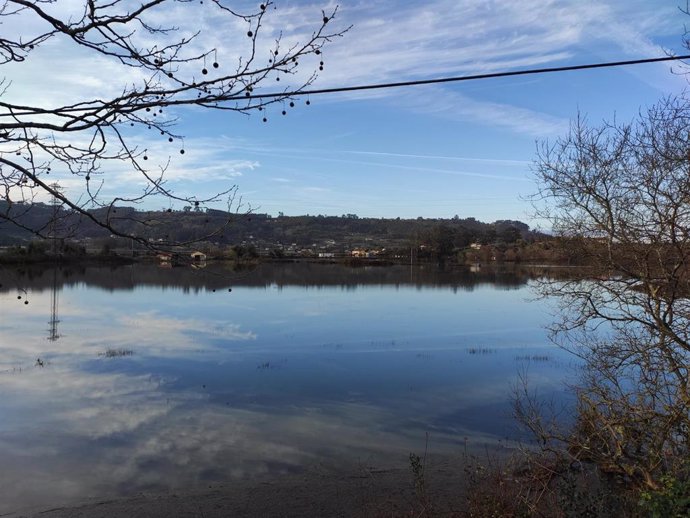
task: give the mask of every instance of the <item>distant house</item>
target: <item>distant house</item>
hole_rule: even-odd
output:
[[[161,264],[170,264],[172,260],[172,256],[173,257],[171,253],[158,253],[157,258]]]
[[[377,250],[369,250],[361,248],[355,249],[351,252],[352,257],[363,258],[373,258],[379,255],[380,252]]]
[[[319,252],[318,257],[321,258],[333,258],[335,257],[335,253],[329,252]]]
[[[207,255],[202,252],[198,251],[196,251],[190,254],[190,256],[194,264],[201,264],[206,262],[207,256]]]
[[[471,243],[470,246],[470,248],[476,250],[480,250],[482,247],[483,246],[479,243]]]

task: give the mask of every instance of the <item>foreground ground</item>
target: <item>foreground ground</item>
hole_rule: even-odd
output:
[[[357,517],[424,516],[425,502],[433,502],[434,515],[452,516],[464,510],[463,483],[463,459],[429,459],[424,476],[426,498],[415,487],[416,480],[409,465],[402,465],[388,469],[378,469],[361,465],[354,465],[336,473],[313,469],[305,473],[291,474],[251,481],[238,482],[228,486],[212,487],[204,491],[174,492],[162,494],[142,494],[126,498],[99,499],[47,509],[30,509],[6,515],[2,517],[79,518],[147,518],[180,517],[208,518],[231,517]]]

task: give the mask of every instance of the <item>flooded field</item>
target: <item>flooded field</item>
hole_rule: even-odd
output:
[[[280,264],[239,272],[212,265],[202,271],[144,266],[48,270],[0,269],[0,512],[95,497],[132,495],[139,492],[209,487],[236,479],[298,471],[315,465],[334,470],[344,461],[381,466],[405,460],[410,452],[424,450],[427,436],[434,454],[455,454],[466,448],[505,448],[520,435],[511,416],[511,391],[520,375],[527,375],[540,394],[559,400],[567,398],[561,383],[572,367],[569,357],[549,343],[543,326],[550,321],[548,302],[535,299],[531,287],[538,272],[443,270],[433,267],[395,267],[348,268],[337,265]]]

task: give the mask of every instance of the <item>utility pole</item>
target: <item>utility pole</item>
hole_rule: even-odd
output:
[[[61,204],[60,200],[54,193],[51,200],[52,214],[50,225],[49,235],[52,242],[51,250],[54,258],[57,256],[57,223]],[[55,193],[59,192],[62,190],[58,183],[56,182],[50,185]]]
[[[57,247],[58,233],[57,224],[61,202],[56,195],[52,196],[51,205],[53,209],[49,235],[52,241],[53,269],[53,275],[51,291],[51,313],[49,323],[49,333],[48,340],[52,341],[56,341],[60,336],[58,332],[58,323],[60,322],[58,318],[58,301],[57,278],[57,257],[58,251]],[[59,192],[61,189],[58,183],[53,183],[51,186],[55,192]]]
[[[49,322],[49,333],[48,340],[52,341],[56,341],[60,336],[58,332],[58,324],[60,321],[58,318],[58,300],[57,277],[57,267],[53,267],[53,276],[51,290],[51,316]]]

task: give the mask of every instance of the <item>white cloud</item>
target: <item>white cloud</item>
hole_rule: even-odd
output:
[[[246,173],[259,170],[261,166],[259,161],[240,158],[228,158],[228,152],[236,148],[241,141],[223,136],[190,138],[172,143],[145,131],[133,134],[132,140],[137,146],[132,149],[140,166],[146,168],[151,178],[157,179],[164,169],[165,187],[181,196],[192,194],[191,190],[198,195],[205,190],[209,195],[227,189]],[[93,192],[100,187],[99,201],[104,204],[116,197],[122,198],[139,196],[151,183],[126,160],[102,160],[99,171],[91,174],[90,186]],[[80,200],[84,203],[88,202],[87,185],[84,175],[75,175],[55,162],[50,176],[43,176],[44,181],[57,182],[64,193],[73,200]],[[36,201],[49,202],[50,196],[41,190]],[[75,145],[85,144],[84,136],[79,136],[71,142]],[[179,152],[182,147],[186,151],[183,156]],[[40,158],[40,152],[34,155]]]
[[[463,120],[478,124],[510,130],[519,133],[542,137],[562,133],[568,128],[568,121],[564,119],[521,107],[508,104],[477,100],[467,95],[434,87],[429,90],[427,95],[422,96],[405,93],[400,97],[409,109],[422,114],[433,114],[441,118],[455,120]]]
[[[389,161],[356,160],[349,158],[335,158],[329,151],[329,156],[313,152],[303,154],[290,150],[280,151],[282,150],[266,150],[264,153],[273,157],[290,160],[294,159],[347,164],[361,166],[373,166],[372,175],[379,169],[410,171],[432,174],[441,174],[459,176],[474,177],[507,181],[513,181],[526,182],[531,181],[524,177],[524,168],[529,162],[513,160],[472,160],[476,162],[482,162],[500,164],[507,166],[523,166],[519,169],[511,168],[506,175],[458,169],[445,169],[423,165],[411,165],[406,162],[401,163]],[[373,156],[396,157],[401,158],[415,156],[411,155],[388,153],[360,153],[366,156]],[[320,187],[309,187],[298,190],[302,193],[310,191],[315,192],[328,190]],[[438,159],[437,157],[416,156],[419,158]],[[344,150],[343,154],[347,155],[352,153]],[[258,153],[262,151],[254,151]]]
[[[342,18],[356,25],[344,40],[336,42],[328,55],[333,64],[322,76],[325,83],[390,80],[390,79],[485,72],[546,64],[572,57],[588,45],[592,38],[605,41],[627,54],[643,50],[659,54],[661,49],[654,45],[645,33],[659,29],[660,22],[652,25],[652,20],[659,20],[658,6],[638,4],[635,9],[627,9],[625,20],[621,21],[620,12],[624,7],[620,2],[532,0],[517,3],[437,0],[420,4],[401,5],[392,1],[361,4],[354,8],[342,7]]]
[[[651,2],[627,2],[528,0],[518,3],[443,0],[404,4],[389,0],[378,2],[354,2],[341,6],[333,27],[354,26],[346,36],[333,42],[324,52],[325,69],[320,75],[318,87],[487,72],[556,63],[575,57],[583,50],[606,47],[626,55],[659,55],[663,50],[650,37],[656,32],[682,31],[682,20],[676,28],[668,20],[670,14],[678,13],[675,7]],[[8,77],[16,80],[8,98],[57,103],[69,98],[97,97],[120,92],[125,85],[140,81],[143,77],[141,70],[125,68],[63,40],[53,39],[44,47],[39,47],[26,63],[7,67]],[[164,26],[181,26],[180,35],[190,35],[200,28],[202,32],[187,49],[189,56],[216,47],[221,72],[234,69],[240,56],[248,52],[250,40],[246,36],[247,22],[222,16],[209,4],[199,5],[174,4],[152,12],[151,21]],[[256,55],[263,59],[276,38],[282,35],[285,47],[306,40],[318,23],[323,4],[313,2],[282,6],[266,17]],[[152,46],[157,39],[139,30],[137,40]],[[306,63],[296,81],[306,80],[312,70],[313,63]],[[266,89],[275,89],[276,84],[269,80]],[[78,9],[80,2],[74,2],[72,10]],[[201,75],[195,68],[188,72]]]
[[[442,160],[477,162],[496,164],[525,165],[529,164],[530,162],[522,160],[511,160],[491,158],[468,157],[456,156],[423,155],[415,154],[396,153],[384,152],[364,151],[348,150],[343,152],[354,154],[376,156],[399,158],[414,158],[419,159]]]
[[[349,34],[327,46],[322,56],[326,65],[316,84],[316,88],[468,74],[579,62],[598,56],[607,59],[662,55],[659,39],[682,31],[683,15],[666,2],[607,0],[527,0],[520,2],[436,0],[420,3],[385,0],[378,2],[350,2],[342,5],[332,28],[354,25]],[[84,99],[105,98],[121,93],[126,86],[144,80],[142,70],[129,68],[79,47],[66,39],[54,38],[36,49],[25,63],[5,65],[2,71],[13,84],[1,100],[50,106]],[[381,98],[389,105],[416,113],[502,129],[517,134],[542,136],[563,133],[567,122],[512,98],[499,102],[488,100],[482,88],[458,90],[440,86],[407,90],[385,90],[320,97],[319,102],[341,102],[356,98]],[[218,182],[230,185],[249,172],[259,170],[261,163],[238,156],[226,159],[235,142],[225,138],[188,139],[170,144],[154,135],[132,133],[131,142],[152,155],[147,165],[164,165],[172,157],[167,173],[168,187],[186,189],[218,191]],[[211,1],[203,4],[177,3],[153,11],[151,21],[162,26],[180,25],[180,35],[190,35],[198,28],[203,32],[188,48],[189,55],[217,48],[218,73],[234,70],[251,41],[246,35],[246,21],[219,16]],[[321,10],[330,8],[317,2],[281,3],[277,11],[269,13],[262,28],[257,54],[263,60],[277,37],[282,34],[284,48],[307,39],[319,22]],[[93,175],[93,185],[104,180],[102,195],[140,194],[144,182],[125,162],[104,163],[103,175]],[[685,78],[667,74],[668,64],[628,69],[636,78],[664,91],[686,84]],[[271,77],[262,91],[296,85],[307,79],[318,63],[306,60],[300,73],[277,84]],[[170,116],[180,115],[180,134],[187,124],[203,127],[203,109],[193,110],[171,110]],[[78,197],[85,187],[84,180],[55,173],[70,195]],[[35,32],[41,23],[24,16],[11,30],[24,33]],[[61,14],[81,12],[83,3],[73,0],[58,9]],[[154,45],[157,38],[141,30],[136,37],[146,45]],[[200,76],[199,62],[185,70],[191,75]],[[257,9],[255,4],[246,3],[248,10]],[[271,181],[281,183],[284,173]],[[178,155],[182,144],[186,155]]]
[[[318,193],[331,192],[332,190],[333,189],[316,186],[306,186],[301,189],[302,191],[310,193]]]

